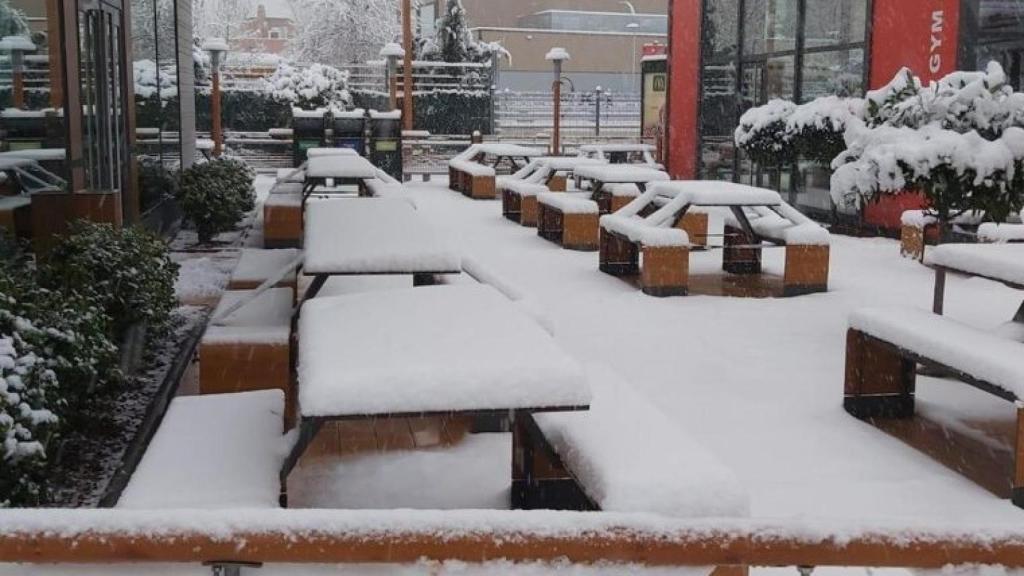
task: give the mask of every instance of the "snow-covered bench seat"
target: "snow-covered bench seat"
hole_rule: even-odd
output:
[[[173,400],[146,452],[117,503],[117,508],[146,509],[277,508],[280,486],[278,474],[286,450],[283,432],[284,396],[280,391],[271,390],[232,394],[180,397]]]
[[[999,336],[923,310],[904,308],[873,308],[859,310],[850,315],[847,339],[844,397],[844,409],[857,418],[891,417],[910,418],[914,413],[916,366],[922,364],[953,375],[960,381],[1017,404],[1017,441],[1014,470],[1013,503],[1024,508],[1024,408],[1019,404],[1024,395],[1024,343]]]
[[[679,227],[660,227],[650,225],[645,219],[629,216],[607,215],[600,220],[600,269],[604,272],[619,276],[640,274],[641,289],[645,294],[662,297],[688,294],[690,236]]]
[[[935,216],[923,210],[906,210],[901,215],[901,255],[905,257],[923,260],[927,244],[934,245],[938,243],[938,221]],[[962,232],[965,227],[970,231],[979,225],[984,218],[984,214],[979,212],[968,212],[953,219],[952,223],[954,232]]]
[[[226,291],[213,315],[214,321],[208,326],[200,344],[200,393],[212,394],[272,389],[283,390],[290,401],[290,346],[293,293],[292,288],[271,288],[252,298],[252,290]],[[240,301],[253,298],[249,302],[222,319],[216,319]]]
[[[566,249],[591,251],[598,249],[598,227],[599,209],[597,203],[587,198],[571,193],[556,193],[548,192],[537,195],[538,212],[537,219],[537,230],[540,237],[557,243]]]
[[[509,180],[501,183],[502,201],[502,212],[504,217],[523,226],[532,227],[537,226],[538,214],[538,196],[552,191],[549,187],[542,184],[526,180]]]
[[[450,188],[474,199],[493,199],[496,195],[496,172],[493,168],[462,158],[456,157],[449,162],[449,168]]]
[[[274,250],[254,249],[242,249],[241,255],[231,275],[228,285],[228,290],[248,290],[255,289],[277,275],[300,255],[301,251],[297,249],[278,249]],[[289,288],[294,292],[296,288],[296,275],[294,271],[281,278],[275,285],[276,287]]]
[[[300,246],[302,241],[303,223],[303,199],[301,191],[293,193],[271,193],[263,204],[264,248],[291,248]]]
[[[589,411],[572,413],[539,413],[516,423],[514,433],[523,449],[513,459],[513,508],[595,510],[628,513],[650,513],[681,518],[714,517],[740,517],[749,515],[748,498],[734,474],[713,455],[676,426],[660,411],[626,384],[602,377],[591,378],[593,397]],[[533,457],[532,477],[527,477],[523,463]]]
[[[990,243],[1024,243],[1024,224],[1016,224],[1006,223],[1002,224],[986,223],[979,226],[977,233],[979,241]]]

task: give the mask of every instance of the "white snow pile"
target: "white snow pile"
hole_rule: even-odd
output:
[[[978,228],[978,236],[982,241],[999,243],[1012,242],[1024,242],[1024,224],[1007,224],[985,223]]]
[[[34,353],[20,350],[13,336],[0,337],[0,457],[5,466],[17,466],[21,461],[45,458],[45,447],[38,434],[45,439],[45,428],[57,424],[57,416],[45,406],[47,388],[56,388],[56,377],[52,371],[43,367],[42,361]]]
[[[344,107],[351,103],[351,96],[347,88],[349,73],[330,66],[317,63],[307,66],[301,66],[287,62],[282,62],[271,76],[264,80],[264,91],[274,99],[302,108],[313,108],[325,106],[332,106]]]
[[[161,100],[178,97],[177,73],[173,66],[159,66],[153,60],[144,59],[133,62],[134,91],[135,95],[144,98],[149,98],[158,93]]]

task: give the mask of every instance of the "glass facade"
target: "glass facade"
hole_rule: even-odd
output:
[[[1002,65],[1016,90],[1024,90],[1024,0],[966,0],[962,8],[960,36],[960,58],[961,67],[969,69],[983,69],[989,61],[996,60]]]
[[[703,20],[700,143],[700,173],[703,178],[733,180],[777,189],[787,194],[798,205],[829,210],[828,173],[809,163],[799,161],[797,166],[758,166],[742,157],[733,144],[733,132],[743,111],[774,98],[781,98],[801,102],[830,94],[857,96],[864,94],[866,79],[865,59],[869,0],[704,0]]]
[[[660,34],[667,33],[668,20],[666,15],[654,14],[632,14],[628,12],[617,13],[613,12],[594,12],[578,10],[548,10],[520,17],[518,23],[519,27],[552,30],[607,32],[622,32]]]

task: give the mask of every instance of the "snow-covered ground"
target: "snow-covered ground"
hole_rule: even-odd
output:
[[[890,305],[930,309],[933,277],[929,269],[900,256],[896,241],[833,237],[830,292],[787,299],[743,299],[706,296],[660,299],[645,296],[629,283],[597,271],[597,254],[566,251],[502,217],[499,202],[471,201],[436,183],[412,184],[420,210],[452,233],[464,251],[541,304],[560,344],[591,370],[612,371],[643,393],[682,429],[700,441],[737,474],[750,496],[753,517],[897,518],[959,522],[1012,522],[1024,519],[1022,511],[905,444],[847,415],[842,408],[846,322],[850,312],[860,307]],[[948,419],[951,428],[986,419],[1013,421],[1014,406],[957,384],[922,378],[918,386],[918,407],[933,417]],[[973,325],[993,329],[1011,319],[1024,294],[985,280],[953,278],[947,286],[946,314]],[[720,268],[720,251],[692,255],[691,273],[716,273]],[[782,250],[765,250],[765,270],[782,274]],[[999,440],[986,438],[996,448]]]

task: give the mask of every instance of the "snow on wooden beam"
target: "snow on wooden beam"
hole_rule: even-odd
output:
[[[1024,528],[965,527],[931,528],[893,524],[876,527],[806,521],[709,520],[676,521],[650,516],[602,513],[473,511],[438,512],[382,511],[185,511],[139,512],[82,510],[68,511],[5,511],[6,521],[0,529],[0,562],[89,563],[233,561],[275,563],[414,563],[424,559],[481,562],[499,559],[518,562],[566,559],[575,563],[636,563],[654,566],[859,566],[937,568],[952,564],[996,564],[1011,567],[1024,567]]]

